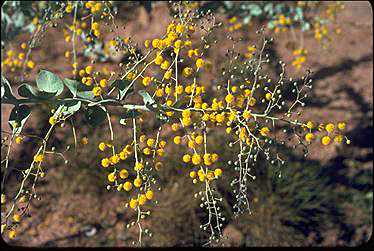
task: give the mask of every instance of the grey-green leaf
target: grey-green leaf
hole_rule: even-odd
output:
[[[3,76],[1,76],[1,103],[5,103],[14,104],[14,105],[18,104],[17,100],[13,95],[13,93],[10,85],[7,79]]]
[[[36,79],[36,82],[39,89],[46,92],[55,93],[56,96],[60,95],[63,91],[64,85],[63,87],[63,83],[59,77],[55,74],[45,70],[40,70]]]
[[[117,88],[119,92],[119,96],[118,97],[120,101],[121,101],[127,98],[129,94],[131,94],[134,90],[134,89],[133,85],[130,85],[131,81],[127,80],[122,80],[118,79],[113,82],[112,86]]]
[[[70,100],[66,102],[65,102],[64,106],[65,106],[62,112],[62,114],[64,117],[72,115],[80,109],[81,105],[81,101],[74,100]]]
[[[8,122],[13,134],[18,134],[21,132],[24,125],[31,113],[31,109],[26,105],[18,105],[20,106],[16,106],[12,109]]]
[[[251,4],[249,5],[250,9],[250,14],[254,16],[258,16],[262,14],[262,10],[258,5],[254,4]]]
[[[303,22],[301,28],[303,32],[310,30],[311,26],[309,22]]]
[[[119,102],[119,101],[112,99],[107,99],[93,103],[89,103],[88,106],[104,105],[117,106],[122,106],[124,105]]]
[[[75,80],[68,79],[64,79],[64,83],[73,95],[73,97],[79,97],[84,99],[93,100],[94,100],[94,95],[91,88],[88,86],[84,85],[79,82]]]
[[[88,107],[88,108],[85,114],[88,122],[91,126],[96,127],[98,126],[105,120],[106,116],[106,111],[104,107],[100,106],[94,106],[92,107]]]
[[[45,100],[55,96],[55,94],[54,93],[46,92],[40,90],[28,84],[21,84],[18,89],[18,93],[20,96],[35,99],[43,99]]]
[[[143,101],[145,105],[147,105],[155,103],[154,99],[153,99],[147,91],[143,90],[139,90],[138,93],[143,97]]]

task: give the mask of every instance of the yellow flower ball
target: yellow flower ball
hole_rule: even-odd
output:
[[[162,142],[161,140],[159,144],[160,148],[164,148],[166,145],[166,141],[162,140]]]
[[[100,96],[102,92],[102,91],[101,87],[94,87],[92,91],[95,97],[96,96]]]
[[[16,142],[16,144],[22,144],[23,140],[23,138],[19,136],[15,138],[17,139],[15,140]]]
[[[178,85],[176,89],[176,93],[178,94],[182,94],[183,92],[183,86],[179,85]]]
[[[105,158],[101,160],[101,165],[106,168],[107,167],[110,165],[110,160],[107,158]]]
[[[144,168],[144,164],[140,162],[136,162],[134,168],[135,171],[142,170]]]
[[[211,158],[212,162],[216,162],[217,161],[219,157],[218,154],[214,153],[211,155]]]
[[[328,145],[329,144],[331,140],[329,136],[325,136],[321,138],[323,139],[321,141],[323,145]]]
[[[134,186],[136,187],[140,187],[142,184],[142,180],[140,178],[136,178],[134,181]]]
[[[105,151],[107,147],[105,143],[103,142],[101,142],[98,147],[99,147],[99,150],[104,151]]]
[[[170,62],[166,60],[161,64],[161,68],[165,70],[167,70],[170,64]]]
[[[213,180],[214,178],[214,172],[210,171],[209,170],[206,176],[208,180]]]
[[[203,142],[203,137],[200,135],[195,138],[195,142],[198,144],[202,144]]]
[[[130,202],[129,206],[130,204],[130,208],[135,209],[138,205],[138,203],[136,199],[131,199]]]
[[[343,136],[341,135],[336,135],[334,138],[334,142],[337,143],[341,143],[343,139]]]
[[[191,111],[189,109],[185,109],[186,110],[183,110],[182,115],[183,119],[185,117],[190,117],[191,115]]]
[[[49,123],[52,125],[55,125],[56,123],[55,119],[52,115],[49,119]]]
[[[206,62],[202,59],[200,58],[196,60],[196,65],[199,69],[200,68],[204,67],[205,63]]]
[[[151,43],[150,40],[145,40],[144,42],[144,46],[147,48],[149,48]]]
[[[79,76],[84,77],[85,73],[86,74],[85,70],[81,69],[79,72]],[[83,79],[83,78],[82,77],[82,79]]]
[[[161,55],[157,55],[155,59],[155,64],[160,65],[163,61],[163,57]]]
[[[179,40],[178,40],[174,42],[174,47],[177,48],[181,48],[183,45],[183,41]]]
[[[143,153],[146,155],[150,155],[151,152],[149,148],[147,147],[143,149]]]
[[[209,153],[205,154],[204,153],[203,160],[204,158],[204,163],[207,167],[208,166],[212,165],[211,154],[207,154]]]
[[[219,113],[221,114],[217,114],[215,118],[218,123],[222,123],[224,121],[225,117],[223,113]]]
[[[10,230],[8,235],[9,239],[14,239],[16,236],[16,231],[15,230],[11,230],[11,232]]]
[[[85,71],[87,74],[91,74],[93,70],[93,67],[89,65],[89,67],[88,65],[85,69]]]
[[[183,69],[183,75],[184,77],[188,77],[192,74],[193,70],[191,67],[187,67]]]
[[[325,128],[327,132],[331,133],[332,132],[334,131],[334,125],[332,123],[328,123]]]
[[[102,81],[101,79],[99,83],[102,88],[108,87],[107,86],[107,80],[106,79],[102,79]]]
[[[150,77],[144,77],[143,80],[143,82],[142,82],[144,86],[147,86],[151,84],[152,78]]]
[[[85,84],[88,86],[91,86],[93,82],[93,79],[91,77],[87,77],[86,80]]]
[[[188,146],[189,148],[194,149],[195,145],[194,144],[195,142],[191,140],[189,141],[188,142]]]
[[[162,157],[163,155],[164,157],[165,151],[165,150],[161,148],[156,151],[158,156]]]
[[[187,163],[191,160],[191,156],[188,154],[186,154],[183,156],[183,160],[186,164]]]
[[[192,119],[189,117],[184,117],[182,120],[182,122],[184,126],[188,126],[192,124]]]
[[[1,204],[5,204],[6,202],[6,195],[5,194],[1,194]]]
[[[146,197],[149,201],[150,200],[154,197],[154,192],[150,190],[149,189],[146,193]]]
[[[139,197],[138,202],[139,200],[139,205],[144,205],[145,204],[147,199],[146,196],[147,195],[141,194]]]
[[[112,172],[108,174],[107,178],[109,182],[113,182],[117,179],[116,178],[115,172]]]
[[[156,96],[158,97],[162,97],[164,94],[164,90],[162,87],[161,89],[157,89],[156,92]]]
[[[195,165],[199,165],[201,162],[201,156],[198,154],[194,154],[192,157],[192,163]]]
[[[271,100],[272,98],[272,94],[271,93],[267,93],[265,96],[266,100]]]
[[[174,139],[173,138],[175,144],[180,144],[181,142],[181,137],[179,136],[175,136]]]
[[[177,24],[176,27],[176,29],[175,29],[177,33],[183,33],[185,28],[186,27],[182,24]]]
[[[112,159],[110,159],[113,164],[117,164],[118,163],[120,159],[118,155],[118,154],[115,155],[110,158]]]
[[[123,187],[125,191],[130,191],[132,188],[132,183],[128,181],[124,183]]]
[[[147,141],[147,145],[150,147],[153,147],[155,143],[155,140],[153,138],[149,138]]]
[[[126,169],[122,169],[119,173],[121,179],[126,179],[129,175],[128,171]]]
[[[249,105],[251,106],[254,106],[256,103],[256,99],[252,97],[249,101]]]
[[[192,41],[190,40],[186,40],[184,43],[185,46],[187,47],[191,47],[192,45]]]
[[[35,162],[38,162],[36,163],[41,162],[44,160],[44,155],[42,154],[38,154],[40,155],[35,155],[34,160],[35,158]]]
[[[204,121],[208,121],[210,117],[209,114],[205,113],[207,114],[204,114],[202,118]]]
[[[178,123],[173,123],[171,126],[172,130],[174,131],[178,131],[180,128],[180,124]]]
[[[234,101],[234,96],[231,94],[227,94],[225,98],[226,103],[230,104],[231,103]]]
[[[127,159],[128,157],[128,156],[127,152],[123,151],[121,151],[119,157],[120,155],[120,159],[123,160]]]
[[[315,135],[311,133],[307,133],[305,136],[305,140],[308,142],[310,142],[314,140],[315,136]]]
[[[166,71],[164,74],[164,78],[168,80],[171,78],[172,71],[170,70]]]
[[[161,41],[159,39],[156,39],[152,40],[152,45],[154,48],[158,48],[160,45]]]
[[[191,33],[194,33],[195,31],[195,27],[191,25],[188,27],[188,31]]]
[[[95,23],[92,23],[92,30],[95,30],[99,29],[99,24],[97,22],[93,22]]]
[[[314,127],[314,123],[312,121],[308,121],[306,127],[310,129],[313,129]]]
[[[101,34],[100,30],[94,30],[94,34],[96,37],[100,37]]]
[[[344,130],[346,127],[346,123],[344,122],[339,122],[338,125],[338,129],[340,130]]]
[[[260,134],[265,137],[268,136],[269,132],[269,128],[267,127],[265,127],[261,129]]]
[[[249,110],[245,111],[243,113],[243,118],[248,119],[251,117],[251,111]]]

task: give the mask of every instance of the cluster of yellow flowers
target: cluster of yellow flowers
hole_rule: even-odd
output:
[[[335,1],[337,2],[329,3],[326,10],[325,11],[326,16],[333,21],[335,21],[337,17],[337,14],[345,9],[345,4],[340,1]]]
[[[275,27],[274,28],[274,32],[276,33],[283,32],[287,32],[289,27],[292,23],[292,21],[290,17],[286,17],[283,15],[279,15],[275,21],[274,22]]]
[[[344,122],[338,122],[337,127],[332,123],[327,123],[326,125],[322,124],[318,124],[318,128],[313,121],[308,121],[307,123],[303,125],[304,130],[309,130],[309,131],[305,136],[305,142],[306,140],[309,144],[310,143],[316,139],[316,135],[312,132],[313,128],[321,132],[325,131],[329,134],[323,136],[321,139],[321,143],[324,145],[329,145],[332,139],[333,139],[335,143],[339,144],[345,139],[346,144],[350,144],[352,142],[346,137],[340,133],[346,129],[346,123]],[[338,129],[338,132],[335,132],[336,129]]]
[[[236,31],[241,29],[243,27],[243,23],[241,22],[237,16],[235,16],[229,19],[229,25],[227,29],[230,32]]]
[[[308,53],[307,49],[300,48],[293,51],[293,55],[297,57],[292,61],[292,65],[297,69],[300,69],[305,62],[306,58],[306,57]]]
[[[186,14],[169,23],[164,35],[144,41],[145,56],[136,53],[130,38],[116,38],[108,41],[108,46],[121,50],[124,44],[131,55],[128,59],[129,63],[121,63],[120,67],[124,70],[124,74],[118,74],[118,79],[114,78],[115,72],[106,69],[94,71],[94,62],[79,68],[74,55],[73,75],[78,75],[79,83],[91,88],[94,95],[105,101],[107,86],[112,85],[117,80],[123,80],[127,84],[126,88],[135,87],[148,94],[147,99],[143,95],[144,106],[135,104],[130,118],[134,135],[132,141],[122,146],[120,151],[115,149],[113,131],[110,118],[108,121],[111,133],[111,142],[100,142],[97,146],[100,152],[100,164],[105,172],[105,178],[108,183],[107,189],[115,188],[118,192],[128,192],[123,206],[138,211],[138,221],[150,214],[143,211],[145,205],[155,199],[155,187],[154,170],[159,171],[163,168],[162,158],[165,154],[167,142],[165,137],[171,137],[174,144],[185,148],[181,156],[176,156],[186,168],[187,174],[197,186],[205,187],[205,200],[213,203],[206,205],[210,212],[217,209],[217,200],[211,185],[223,176],[223,164],[219,160],[220,156],[209,148],[207,140],[208,131],[212,128],[219,128],[226,132],[229,147],[239,148],[237,166],[242,175],[238,178],[239,193],[246,194],[242,189],[248,185],[247,177],[255,178],[250,173],[249,163],[254,164],[258,154],[262,151],[269,158],[268,152],[262,147],[268,147],[275,139],[276,127],[274,123],[287,122],[292,126],[300,126],[308,131],[303,139],[310,144],[316,139],[316,127],[313,121],[302,123],[284,118],[280,119],[270,114],[275,108],[281,109],[285,107],[281,89],[284,83],[284,64],[280,63],[283,71],[277,81],[259,72],[263,63],[268,62],[268,56],[261,55],[268,40],[264,39],[263,48],[258,51],[254,45],[249,45],[244,56],[230,58],[230,68],[222,71],[222,85],[213,86],[217,89],[216,97],[211,98],[207,95],[209,90],[205,82],[198,82],[199,72],[213,69],[207,52],[212,43],[207,38],[213,29],[221,26],[216,23],[208,27],[201,26],[201,44],[193,43],[191,36],[196,35],[197,24]],[[87,1],[83,10],[91,15],[91,27],[84,20],[76,21],[68,30],[64,30],[65,41],[70,45],[72,38],[71,33],[79,35],[87,31],[95,36],[87,35],[85,42],[100,38],[102,29],[99,21],[95,19],[96,14],[108,15],[105,1]],[[137,125],[144,122],[143,117],[135,115],[136,106],[159,115],[166,115],[159,128],[157,135],[146,136]],[[336,124],[318,125],[318,131],[328,133],[321,138],[322,145],[329,145],[331,140],[339,144],[345,139],[346,143],[350,144],[350,140],[340,133],[347,127],[343,121]],[[300,48],[294,51],[296,58],[292,63],[298,70],[304,64],[307,53],[306,49]],[[291,24],[291,18],[280,15],[276,21],[275,32],[286,31]],[[239,30],[242,26],[236,16],[229,20],[229,31]],[[235,63],[243,63],[248,72],[235,76]],[[63,10],[70,15],[76,6],[74,2],[68,2]],[[34,156],[34,162],[41,164],[45,155],[41,152]],[[51,116],[48,122],[53,126],[63,119]],[[297,88],[293,89],[298,92],[295,103],[290,109],[296,104],[302,103],[300,97],[301,90]],[[70,60],[75,52],[67,50],[64,56]],[[171,128],[168,135],[160,135],[164,127]],[[17,144],[21,144],[23,140],[22,135],[15,138]],[[17,222],[21,220],[20,216],[14,215],[12,220]],[[89,137],[85,137],[81,142],[87,146]],[[9,238],[14,238],[16,233],[9,231]],[[8,58],[14,57],[14,52],[8,52]],[[311,87],[305,81],[303,87]],[[1,64],[9,64],[9,60]],[[221,218],[217,215],[217,223]],[[273,121],[273,127],[268,123]],[[220,234],[220,225],[217,230]]]
[[[16,213],[12,215],[12,222],[15,224],[19,224],[22,218],[20,214]],[[14,239],[16,236],[16,230],[13,229],[8,232],[8,238],[10,239]],[[1,194],[1,202],[2,208],[6,201],[6,196],[5,194]],[[4,233],[6,228],[6,224],[1,224],[1,234],[3,234]],[[25,196],[24,199],[20,202],[25,202]]]
[[[329,30],[326,21],[323,25],[320,20],[316,20],[313,26],[314,28],[314,35],[315,39],[319,42],[324,42],[322,47],[326,48],[331,41],[331,37],[329,35]],[[335,23],[336,25],[337,14],[345,9],[345,5],[339,1],[337,1],[333,3],[328,3],[327,8],[325,11],[325,15],[327,16],[327,20],[332,20],[329,22]],[[338,25],[334,30],[335,34],[339,35],[342,32],[340,27]]]
[[[253,57],[255,52],[256,52],[256,46],[252,45],[251,45],[247,47],[247,52],[245,53],[245,57],[249,59]]]
[[[33,69],[35,67],[35,63],[33,60],[29,59],[25,62],[26,58],[25,50],[27,47],[26,43],[22,43],[20,47],[22,51],[17,54],[17,52],[16,51],[11,49],[6,52],[6,57],[1,63],[1,67],[5,69],[10,69],[11,72],[15,72],[18,69],[22,69],[24,64],[25,63],[26,63],[26,67],[29,69]]]

